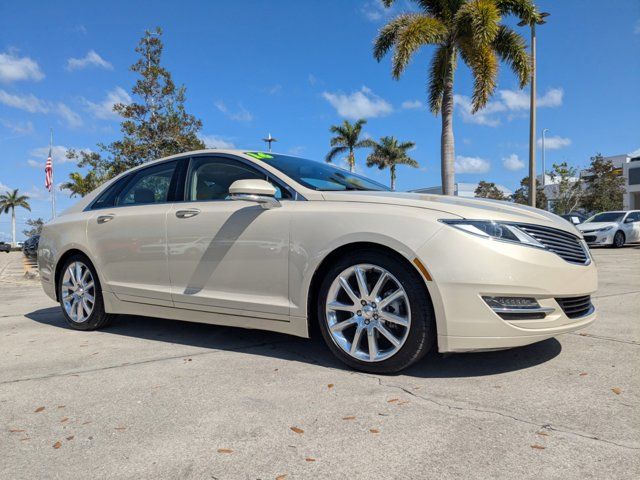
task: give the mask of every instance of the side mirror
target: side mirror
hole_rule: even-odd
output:
[[[635,221],[634,218],[630,217],[627,217],[624,221],[624,223],[633,223]]]
[[[231,200],[238,200],[255,202],[261,205],[262,209],[267,209],[276,208],[281,206],[280,202],[275,197],[276,191],[275,187],[265,180],[255,179],[246,179],[233,182],[229,188],[229,192]]]

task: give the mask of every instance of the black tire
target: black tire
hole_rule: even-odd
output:
[[[101,287],[97,273],[93,265],[87,257],[80,254],[69,256],[65,262],[60,272],[57,282],[57,292],[60,305],[63,315],[68,325],[73,329],[87,331],[99,329],[108,325],[112,320],[114,316],[105,312]],[[69,267],[73,262],[81,262],[89,269],[94,280],[94,302],[92,311],[88,318],[81,323],[73,320],[67,313],[63,300],[62,290],[64,274]]]
[[[613,242],[612,245],[613,248],[619,248],[623,247],[626,241],[625,233],[621,231],[617,231],[614,236]]]
[[[381,250],[367,249],[345,255],[337,259],[325,273],[324,278],[320,286],[317,307],[317,316],[319,327],[325,342],[334,355],[344,363],[353,368],[361,371],[378,374],[387,374],[401,371],[419,360],[426,355],[435,343],[436,337],[436,327],[432,304],[423,279],[413,266],[409,264],[402,258]],[[362,361],[351,356],[340,348],[334,341],[329,330],[325,307],[331,285],[338,275],[346,269],[357,264],[369,264],[384,268],[396,278],[404,289],[407,295],[411,311],[411,321],[407,338],[399,351],[389,358],[375,362]]]

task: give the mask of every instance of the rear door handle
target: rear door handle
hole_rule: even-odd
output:
[[[176,217],[181,218],[190,218],[195,216],[199,214],[201,210],[197,209],[188,209],[184,210],[180,210],[176,211]]]
[[[106,223],[110,221],[114,218],[114,215],[112,214],[108,214],[106,215],[101,215],[97,217],[97,222],[98,224],[102,224]]]

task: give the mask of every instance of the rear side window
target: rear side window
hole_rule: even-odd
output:
[[[130,180],[118,195],[116,205],[121,206],[162,203],[168,202],[168,200],[172,179],[176,170],[177,162],[173,161],[152,166],[135,172]]]
[[[117,181],[102,192],[92,204],[91,203],[90,209],[94,210],[95,209],[109,208],[114,206],[116,197],[118,193],[126,183],[130,180],[130,176],[125,176]]]

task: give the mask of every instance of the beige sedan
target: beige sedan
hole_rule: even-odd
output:
[[[584,327],[596,319],[590,296],[597,288],[597,271],[580,233],[567,221],[544,211],[503,202],[395,192],[367,178],[318,162],[272,153],[225,150],[205,150],[178,155],[142,165],[109,181],[44,227],[40,240],[38,260],[44,292],[59,302],[67,322],[76,329],[91,330],[105,326],[118,313],[277,331],[307,338],[317,324],[331,352],[351,367],[370,372],[396,372],[412,364],[434,347],[443,352],[501,349],[529,344]]]

